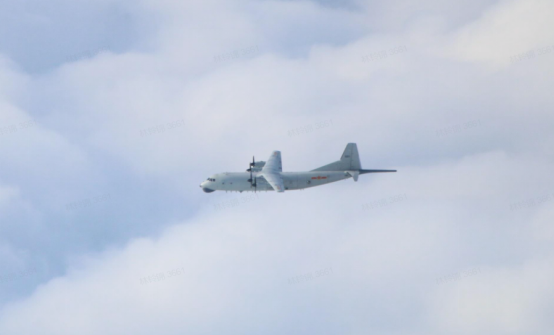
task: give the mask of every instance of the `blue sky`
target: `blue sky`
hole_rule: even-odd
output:
[[[28,1],[0,2],[0,334],[221,334],[327,333],[332,334],[547,334],[552,329],[554,240],[553,115],[554,29],[551,18],[554,5],[547,1],[305,1]],[[303,191],[252,195],[202,192],[197,185],[215,172],[245,170],[252,155],[264,160],[274,150],[282,150],[284,171],[309,170],[337,160],[347,142],[357,142],[363,168],[397,168],[398,174],[372,175]]]

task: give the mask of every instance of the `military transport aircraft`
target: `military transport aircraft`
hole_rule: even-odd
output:
[[[281,151],[275,151],[273,152],[267,162],[261,161],[256,162],[254,158],[246,172],[232,173],[220,173],[212,176],[200,184],[200,186],[204,192],[209,193],[218,190],[242,192],[245,191],[272,191],[283,192],[286,190],[296,190],[323,185],[352,177],[354,181],[357,181],[359,175],[368,173],[391,172],[396,172],[396,170],[362,170],[356,143],[348,143],[339,161],[334,162],[313,170],[305,172],[282,172]]]

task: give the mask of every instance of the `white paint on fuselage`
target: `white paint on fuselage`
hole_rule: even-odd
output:
[[[306,172],[284,172],[280,173],[283,179],[284,185],[286,190],[298,190],[322,185],[350,178],[352,177],[345,172],[337,171],[310,171]],[[238,173],[223,173],[215,174],[201,184],[202,188],[215,191],[217,190],[224,191],[255,191],[248,180],[250,177],[250,172],[240,172]],[[255,179],[257,184],[256,191],[274,191],[272,187],[266,182],[264,178],[256,178],[258,173],[253,173],[251,178]]]

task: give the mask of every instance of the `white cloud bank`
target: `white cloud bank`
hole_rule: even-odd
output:
[[[545,1],[501,1],[475,15],[477,4],[459,14],[441,7],[435,12],[419,11],[398,0],[382,6],[369,1],[350,8],[323,7],[310,2],[198,2],[146,1],[132,11],[145,26],[156,21],[156,32],[143,36],[136,50],[120,53],[107,51],[60,67],[38,77],[18,75],[11,64],[0,68],[11,80],[0,80],[4,122],[24,122],[25,109],[43,108],[36,127],[5,138],[0,153],[5,171],[0,180],[18,190],[15,200],[37,212],[36,193],[48,193],[49,215],[84,192],[104,193],[113,168],[103,159],[115,159],[138,185],[153,180],[163,188],[177,188],[184,194],[183,205],[196,213],[189,219],[155,223],[166,227],[159,237],[130,235],[122,247],[64,255],[68,263],[63,274],[43,281],[32,293],[5,304],[0,311],[0,334],[295,334],[329,333],[334,334],[548,334],[554,325],[548,315],[553,306],[553,218],[554,194],[552,135],[554,24],[544,19],[551,6]],[[242,170],[241,157],[283,150],[285,170],[311,169],[338,158],[346,142],[358,142],[364,168],[399,168],[398,174],[364,176],[356,185],[350,181],[301,192],[262,195],[235,208],[215,212],[213,204],[236,196],[229,194],[203,194],[196,185],[209,174],[225,170]],[[125,219],[128,214],[117,207],[107,214],[90,212],[93,219],[117,214],[120,227],[145,225],[143,217]],[[552,40],[553,52],[515,63],[507,62],[513,54],[547,46]],[[333,126],[300,136],[288,137],[288,130],[330,119]],[[258,54],[216,63],[214,56],[257,45]],[[178,129],[142,137],[141,130],[178,120],[186,121]],[[405,200],[366,210],[362,205],[404,194]],[[386,17],[395,17],[392,9],[405,8],[392,22],[368,23],[375,15],[374,7]],[[362,57],[403,46],[408,51],[369,61]],[[168,199],[153,196],[132,206],[153,209]],[[0,205],[1,229],[13,231],[3,218],[18,216]],[[290,284],[290,278],[313,276],[330,267],[332,273]],[[69,245],[85,233],[76,230],[60,241]],[[137,193],[131,188],[114,196],[122,202]],[[454,28],[440,22],[464,17],[464,24]],[[478,267],[476,275],[443,280]],[[99,222],[98,230],[106,235],[114,226]],[[16,255],[12,245],[6,243],[3,254]],[[436,1],[425,1],[420,8],[432,8]],[[23,99],[25,91],[33,92],[31,102]],[[35,216],[45,231],[53,228]]]
[[[505,194],[518,186],[516,180],[505,185],[505,178],[495,178],[496,172],[506,164],[516,165],[518,172],[523,170],[515,160],[494,154],[471,157],[456,167],[447,164],[433,168],[403,169],[402,174],[376,177],[354,184],[350,181],[319,191],[289,192],[286,197],[267,192],[238,206],[218,211],[206,204],[193,220],[167,228],[160,237],[134,240],[124,247],[75,260],[66,275],[39,286],[32,296],[4,307],[0,316],[0,331],[4,334],[119,334],[123,333],[204,334],[297,333],[323,331],[334,333],[360,334],[368,331],[386,334],[442,334],[446,332],[464,334],[546,333],[553,325],[547,313],[554,301],[551,240],[537,241],[533,213],[530,209],[510,211]],[[406,195],[403,201],[363,210],[361,205],[402,193]],[[477,274],[443,282],[439,279],[472,268],[480,268]],[[311,274],[313,279],[290,284],[290,278]],[[332,267],[332,273],[316,277],[316,271]],[[542,212],[552,205],[544,202],[537,208]],[[467,183],[459,180],[460,176],[469,177]],[[156,278],[158,273],[164,273],[165,279]]]

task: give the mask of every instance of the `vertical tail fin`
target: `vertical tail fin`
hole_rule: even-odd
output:
[[[313,170],[311,171],[336,171],[361,170],[361,165],[358,151],[356,143],[348,143],[339,161],[334,162]]]
[[[348,143],[341,157],[341,162],[343,161],[347,163],[349,167],[345,170],[359,170],[361,169],[361,165],[358,151],[356,143]]]

